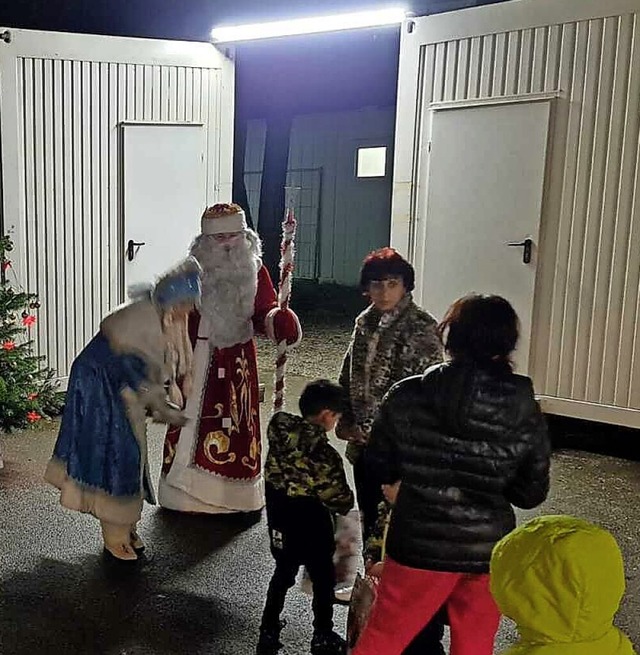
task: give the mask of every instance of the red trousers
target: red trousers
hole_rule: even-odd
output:
[[[374,605],[368,622],[354,650],[352,655],[400,655],[418,633],[430,620],[441,606],[446,605],[451,632],[451,642],[450,655],[492,655],[495,636],[500,622],[500,613],[489,591],[489,575],[440,572],[410,568],[399,564],[387,556]]]

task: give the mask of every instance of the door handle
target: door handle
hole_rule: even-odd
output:
[[[133,240],[129,240],[127,246],[127,257],[128,261],[133,261],[134,258],[141,246],[145,245],[145,242],[134,242]]]
[[[522,241],[516,242],[508,242],[506,245],[510,247],[523,247],[523,263],[528,264],[531,262],[533,241],[529,236]]]

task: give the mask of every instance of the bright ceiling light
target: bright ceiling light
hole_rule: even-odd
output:
[[[243,41],[288,36],[383,26],[401,23],[406,17],[406,10],[401,8],[389,8],[387,9],[290,20],[214,28],[211,32],[211,39],[217,43]]]

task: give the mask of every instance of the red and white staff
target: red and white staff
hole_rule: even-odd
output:
[[[280,309],[288,309],[291,296],[293,271],[294,267],[294,242],[296,227],[296,220],[292,203],[288,203],[285,219],[282,224],[282,233],[280,269],[280,282],[278,292],[278,302]],[[274,412],[280,411],[284,406],[285,377],[288,345],[286,340],[282,340],[277,343],[277,353],[274,390],[274,399],[273,406]]]

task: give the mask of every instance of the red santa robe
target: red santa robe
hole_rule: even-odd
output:
[[[206,319],[196,312],[191,315],[189,327],[194,350],[194,384],[186,405],[185,414],[190,420],[184,428],[170,427],[166,435],[158,497],[159,504],[166,508],[188,512],[222,513],[256,511],[264,507],[264,487],[261,457],[262,450],[259,411],[259,396],[256,345],[253,338],[226,348],[210,348]],[[277,306],[277,297],[268,271],[263,265],[259,270],[252,322],[254,333],[265,335],[267,314]],[[289,335],[292,342],[296,335]]]

